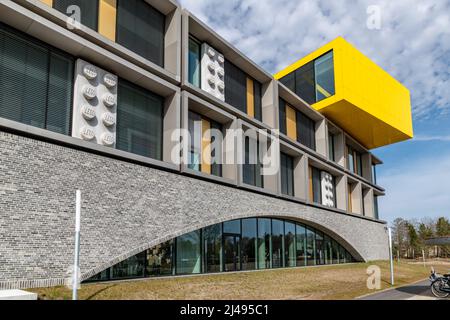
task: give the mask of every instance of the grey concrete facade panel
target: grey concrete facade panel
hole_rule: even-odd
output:
[[[81,269],[84,279],[120,261],[161,242],[202,227],[236,218],[266,216],[284,217],[309,224],[331,235],[358,259],[367,260],[388,259],[386,224],[309,206],[298,203],[148,167],[83,151],[0,131],[0,244],[0,286],[26,287],[61,284],[73,259],[73,242],[75,189],[82,189]]]

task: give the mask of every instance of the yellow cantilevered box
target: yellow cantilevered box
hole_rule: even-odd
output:
[[[275,79],[281,79],[308,63],[333,50],[335,94],[313,104],[312,107],[320,112],[343,129],[368,149],[376,148],[412,138],[413,134],[410,95],[409,90],[341,37],[338,38],[286,68],[275,75]],[[320,87],[316,89],[322,91]]]

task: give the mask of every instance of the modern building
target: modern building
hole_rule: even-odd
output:
[[[265,71],[193,15],[171,0],[1,0],[0,9],[0,288],[24,288],[65,284],[73,261],[75,190],[82,190],[81,246],[80,263],[82,281],[89,281],[320,265],[388,259],[387,226],[379,217],[377,199],[386,192],[376,181],[376,167],[382,163],[369,150],[413,137],[409,91],[340,37],[274,76]]]

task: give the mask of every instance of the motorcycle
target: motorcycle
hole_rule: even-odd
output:
[[[434,268],[431,269],[431,274],[429,278],[429,279],[431,283],[431,293],[438,298],[447,298],[450,294],[450,274],[445,274],[443,275],[437,274]]]

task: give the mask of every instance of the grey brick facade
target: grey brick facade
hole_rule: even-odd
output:
[[[0,287],[27,287],[62,284],[73,258],[75,194],[77,188],[82,189],[81,271],[85,279],[116,263],[159,243],[177,236],[212,224],[237,218],[261,216],[279,216],[301,221],[324,231],[337,239],[356,259],[365,260],[388,259],[387,232],[384,223],[305,205],[299,203],[219,184],[71,148],[0,131]]]

